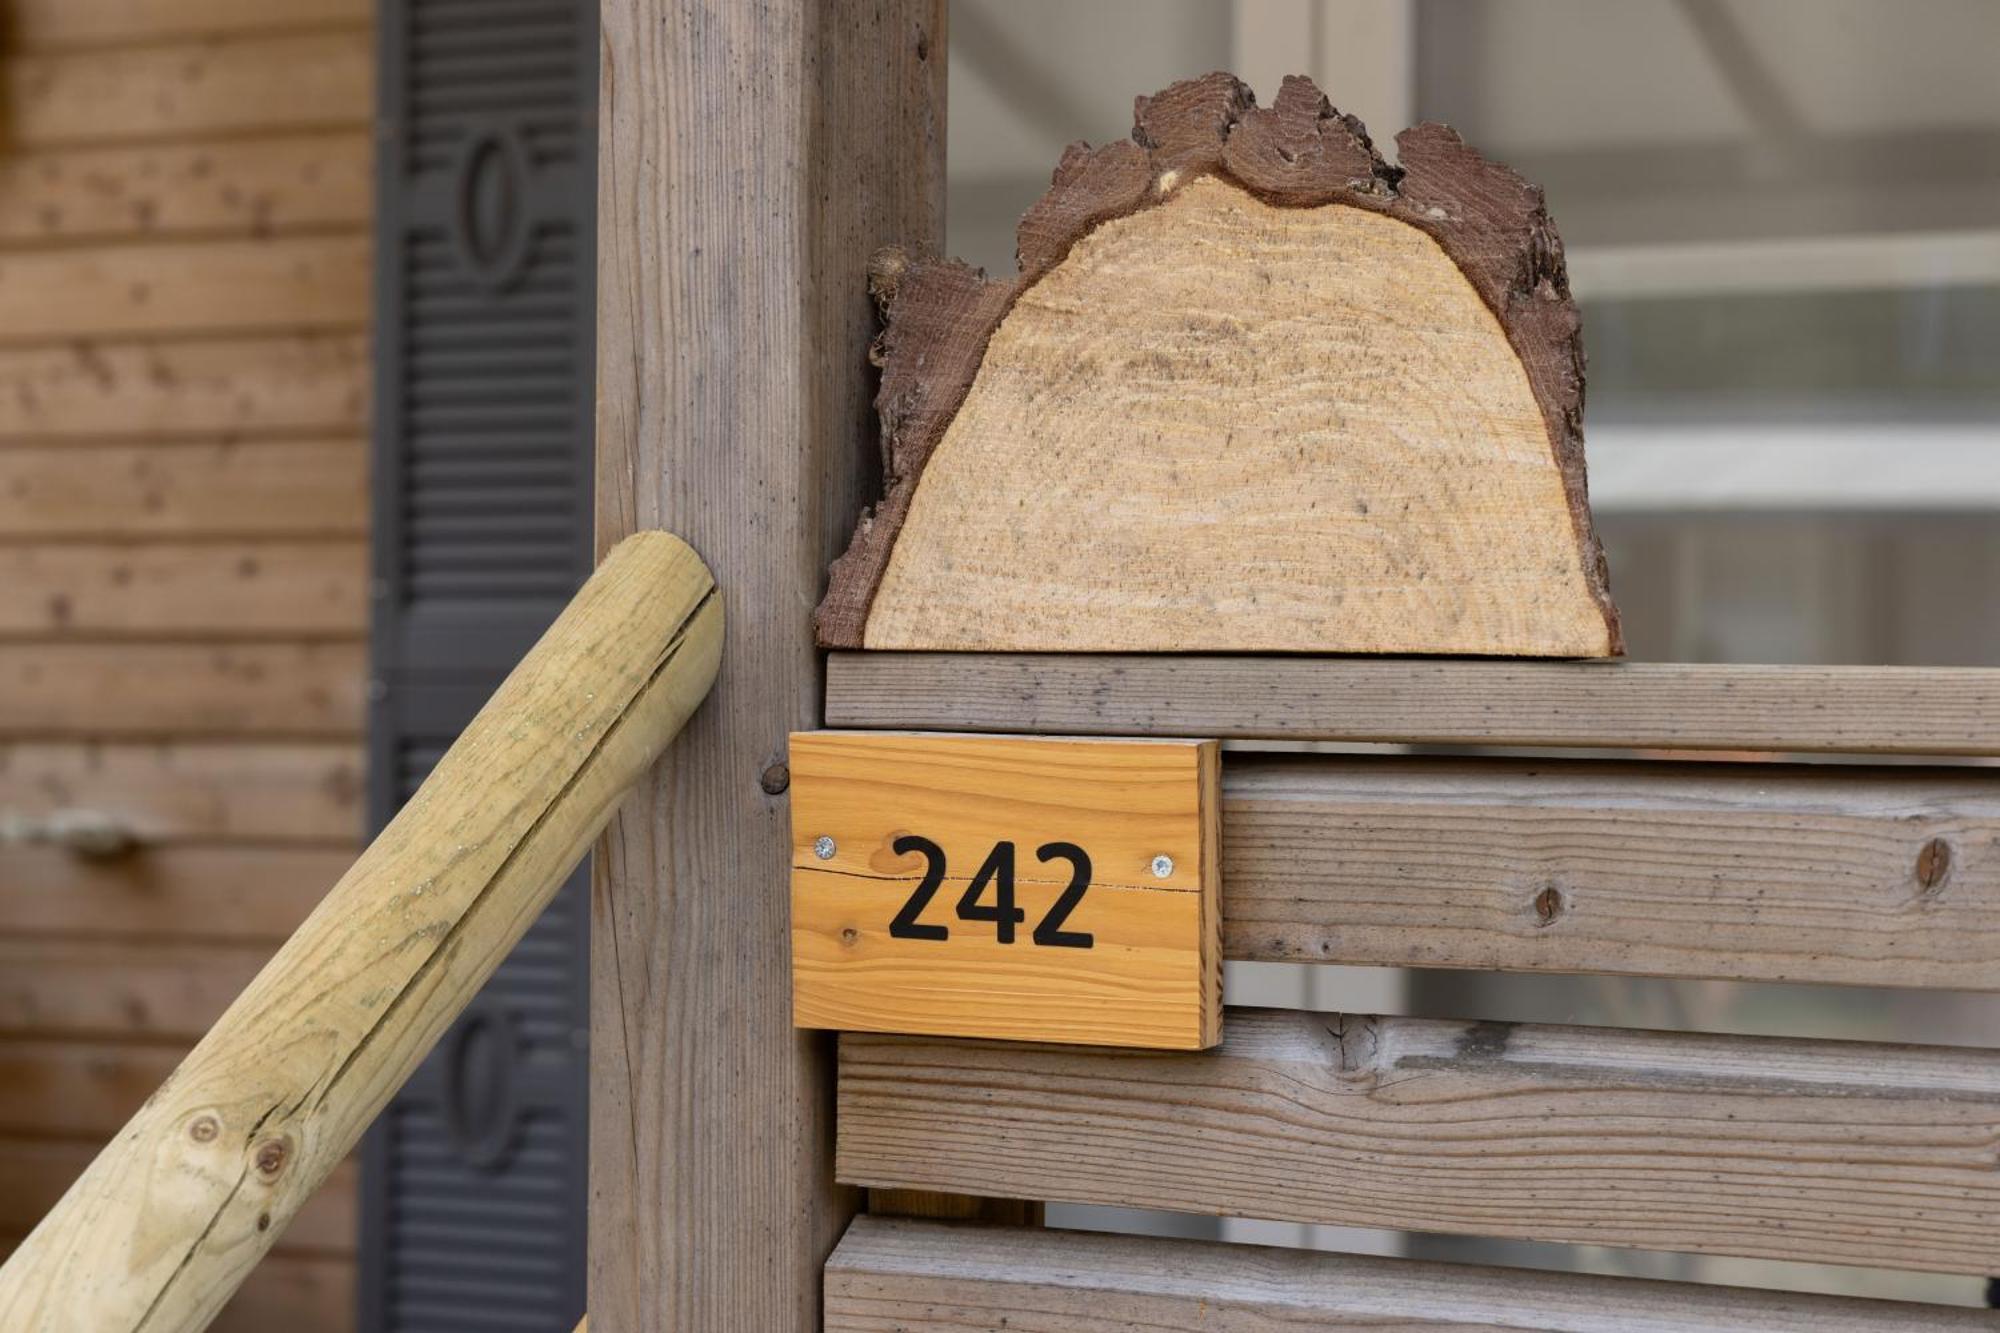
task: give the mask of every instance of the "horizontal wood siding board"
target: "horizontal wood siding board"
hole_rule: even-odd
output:
[[[41,445],[0,448],[0,545],[61,540],[96,542],[176,539],[357,538],[366,535],[368,451],[359,438],[152,445]]]
[[[1253,960],[1725,978],[1993,990],[2000,981],[2000,776],[1983,770],[1822,766],[1256,756],[1235,753],[1224,762],[1224,954]]]
[[[115,1133],[173,1070],[183,1053],[176,1046],[10,1038],[0,1039],[0,1138],[69,1136],[102,1139]]]
[[[72,341],[37,347],[0,347],[0,446],[61,440],[233,440],[290,433],[357,438],[367,430],[369,407],[368,342],[360,332],[228,338]]]
[[[360,638],[368,629],[368,549],[360,540],[338,539],[321,542],[259,541],[124,545],[0,545],[0,639],[202,637],[220,640],[290,638]]]
[[[146,944],[0,939],[0,1034],[53,1039],[109,1039],[189,1043],[201,1037],[271,955],[271,945]]]
[[[1003,1327],[1013,1333],[1128,1333],[1135,1329],[1280,1333],[1303,1328],[1537,1330],[1553,1333],[1903,1333],[1912,1328],[1951,1331],[1992,1328],[1991,1315],[1978,1311],[1634,1279],[1558,1274],[1195,1241],[860,1217],[852,1224],[826,1266],[826,1333],[963,1333],[967,1329]]]
[[[0,875],[0,931],[14,937],[57,936],[74,939],[126,939],[135,943],[181,940],[282,943],[353,861],[349,848],[194,847],[142,848],[116,858],[86,859],[54,846],[11,847]]]
[[[1967,755],[2000,755],[2000,669],[1521,662],[1504,660],[1108,655],[1002,655],[845,652],[829,656],[826,724],[853,727],[1519,746]]]
[[[129,827],[146,845],[225,844],[236,847],[298,844],[352,847],[362,830],[363,754],[353,742],[281,743],[198,741],[182,743],[110,743],[94,742],[0,743],[0,807],[28,820],[42,820],[64,811],[87,809],[107,814]]]
[[[273,236],[305,229],[364,229],[369,223],[372,138],[358,129],[305,135],[20,153],[0,156],[0,249],[173,238]]]
[[[121,245],[21,251],[0,254],[0,306],[9,312],[0,340],[15,345],[78,339],[360,330],[369,320],[371,268],[369,237],[356,233],[192,241],[149,241]]]
[[[352,738],[362,733],[365,646],[355,642],[306,644],[114,644],[68,643],[0,644],[0,739],[85,738],[109,739],[217,737]]]
[[[1239,1010],[1227,1014],[1224,1045],[1210,1053],[1183,1055],[848,1034],[841,1037],[837,1173],[842,1182],[1338,1224],[1977,1274],[1988,1271],[2000,1232],[2000,1175],[1992,1167],[2000,1118],[2000,1052]]]
[[[100,1146],[96,1141],[0,1140],[0,1230],[18,1234],[28,1232],[55,1203],[95,1156]],[[351,1159],[337,1166],[320,1191],[305,1203],[277,1244],[277,1253],[347,1257],[354,1252],[357,1226],[357,1167]]]
[[[6,17],[0,28],[9,49],[31,51],[86,45],[133,45],[163,40],[273,32],[331,26],[365,26],[372,20],[372,0],[183,0],[163,4],[160,0],[10,0]]]
[[[368,126],[373,116],[373,38],[365,25],[345,30],[213,40],[195,40],[0,58],[0,114],[14,150],[159,141]]]

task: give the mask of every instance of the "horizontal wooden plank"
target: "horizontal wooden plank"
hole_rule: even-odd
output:
[[[78,445],[56,444],[0,448],[0,541],[195,538],[203,539],[359,537],[365,535],[368,511],[366,446],[358,439],[246,442],[241,444]]]
[[[341,25],[365,25],[373,18],[370,0],[188,0],[163,3],[159,0],[10,0],[4,31],[9,50],[36,50],[77,45],[132,44],[178,38],[217,36]]]
[[[266,945],[197,945],[160,942],[145,944],[0,939],[0,1034],[41,1038],[97,1038],[191,1043],[201,1037],[274,951]]]
[[[0,248],[226,234],[263,237],[303,228],[367,227],[372,205],[372,139],[359,129],[254,139],[57,150],[0,156]]]
[[[102,637],[360,637],[368,631],[368,550],[362,541],[341,539],[324,542],[238,542],[191,544],[0,546],[0,638]]]
[[[95,1141],[0,1140],[0,1230],[22,1235],[33,1228],[89,1164],[100,1146]],[[356,1247],[358,1166],[351,1159],[335,1167],[324,1186],[303,1205],[278,1243],[278,1253],[303,1253],[327,1256],[353,1255]]]
[[[373,42],[366,26],[337,31],[177,42],[17,56],[0,61],[0,115],[15,150],[97,143],[160,141],[229,134],[273,134],[297,130],[368,126],[373,114]]]
[[[841,1036],[837,1170],[842,1182],[1317,1222],[1973,1274],[1988,1272],[2000,1233],[2000,1177],[1992,1163],[2000,1123],[2000,1052],[1231,1009],[1222,1046],[1209,1054],[1083,1053],[1071,1048],[855,1034]]]
[[[1225,955],[1242,959],[1797,981],[1991,990],[2000,982],[2000,775],[1987,770],[1787,765],[1588,763],[1232,754],[1224,765]]]
[[[26,819],[41,819],[64,810],[88,809],[112,815],[147,843],[355,844],[363,833],[364,756],[356,744],[337,742],[279,744],[231,742],[110,744],[57,742],[0,744],[0,809]]]
[[[1961,755],[2000,755],[2000,669],[1521,662],[1500,660],[1094,655],[994,655],[854,652],[832,654],[827,667],[828,726],[1477,745]]]
[[[366,336],[354,332],[162,341],[72,341],[53,346],[0,349],[0,444],[64,439],[204,439],[228,441],[265,434],[306,432],[353,438],[366,433],[369,417],[370,366]]]
[[[65,1137],[104,1139],[116,1132],[174,1069],[184,1053],[178,1046],[13,1038],[0,1040],[0,1137]]]
[[[1909,1329],[1991,1330],[1993,1317],[1981,1311],[1677,1283],[1478,1267],[1185,1240],[910,1221],[864,1217],[853,1223],[825,1265],[826,1333],[952,1333],[1003,1326],[1010,1333],[1128,1333],[1132,1330],[1265,1333],[1308,1328],[1526,1330],[1568,1333],[1904,1333]]]
[[[164,334],[179,336],[360,329],[367,325],[371,307],[370,238],[358,233],[189,241],[164,241],[0,253],[0,307],[9,311],[0,339],[13,345],[82,338],[128,338]]]
[[[0,864],[0,931],[19,937],[38,935],[139,941],[192,940],[280,943],[294,931],[355,858],[353,849],[190,846],[139,849],[112,859],[85,859],[57,846],[11,846]]]
[[[0,738],[86,738],[101,739],[230,737],[352,738],[361,734],[366,651],[361,643],[271,644],[0,644]]]

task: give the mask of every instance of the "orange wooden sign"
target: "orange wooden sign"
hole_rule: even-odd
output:
[[[1179,1049],[1208,1048],[1220,1039],[1218,743],[815,731],[791,737],[793,1007],[801,1027]]]

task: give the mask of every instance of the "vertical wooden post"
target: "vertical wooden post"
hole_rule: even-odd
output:
[[[630,800],[600,850],[594,899],[590,1313],[596,1332],[816,1328],[821,1265],[854,1204],[831,1180],[831,1048],[824,1038],[790,1025],[784,748],[789,730],[819,725],[822,678],[809,624],[827,566],[854,520],[875,465],[865,261],[883,243],[942,241],[945,43],[944,0],[602,0],[598,357],[599,540],[605,546],[634,529],[674,527],[711,563],[727,596],[728,637],[715,695],[675,753]]]

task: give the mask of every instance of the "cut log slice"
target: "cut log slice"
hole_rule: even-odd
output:
[[[887,326],[878,344],[888,489],[836,565],[817,622],[823,647],[984,651],[1269,651],[1602,657],[1623,649],[1588,506],[1581,435],[1582,351],[1559,242],[1537,188],[1470,150],[1446,127],[1425,124],[1398,137],[1400,168],[1383,163],[1358,122],[1336,112],[1308,79],[1291,78],[1267,111],[1237,79],[1217,73],[1139,100],[1133,139],[1097,149],[1073,146],[1019,229],[1019,276],[993,281],[962,264],[884,253],[873,271]]]

